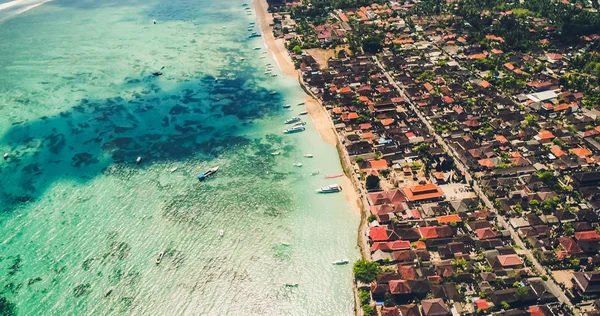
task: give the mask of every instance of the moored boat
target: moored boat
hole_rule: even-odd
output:
[[[304,157],[308,158],[312,158],[315,156],[312,154],[305,154]]]
[[[163,258],[165,253],[163,252],[165,251],[160,251],[155,261],[156,266],[157,265],[160,264]]]
[[[304,165],[301,163],[294,163],[293,165],[297,167],[301,167]]]
[[[298,117],[293,117],[283,122],[286,124],[291,124],[299,122],[301,122],[301,119]]]
[[[316,171],[310,174],[313,176],[317,175],[321,172],[318,171]]]
[[[292,106],[288,104],[286,104],[282,106],[284,107],[282,108],[289,108]]]
[[[293,127],[302,126],[306,125],[306,122],[302,121],[298,122],[293,125]]]
[[[302,111],[297,114],[299,115],[305,115],[309,113],[306,111]]]
[[[298,287],[298,283],[285,283],[283,284],[287,287],[291,287],[296,288]]]
[[[339,260],[332,262],[332,264],[337,265],[344,265],[349,263],[349,260],[347,259],[342,259],[340,260]]]
[[[198,179],[199,181],[203,181],[207,179],[209,177],[216,173],[219,169],[219,167],[218,166],[210,169],[204,173],[198,175]]]
[[[323,178],[328,179],[337,178],[341,177],[345,175],[344,173],[340,173],[340,174],[331,175],[327,175]]]
[[[288,134],[300,132],[305,131],[305,127],[303,126],[295,126],[288,129],[284,130],[284,133]]]
[[[331,184],[331,185],[324,187],[321,188],[316,191],[319,193],[336,193],[341,191],[343,189],[337,184]]]

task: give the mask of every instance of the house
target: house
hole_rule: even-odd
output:
[[[600,248],[600,235],[594,230],[589,231],[576,232],[574,237],[581,249],[586,252],[597,252]]]
[[[419,185],[411,187],[404,188],[403,191],[408,201],[414,202],[417,201],[432,200],[443,199],[444,195],[443,191],[435,184],[426,184],[424,185]]]
[[[441,298],[436,298],[438,299],[434,299],[422,300],[421,302],[423,313],[424,316],[439,316],[448,315],[449,313],[449,309]]]
[[[594,172],[582,172],[574,173],[571,177],[573,181],[574,187],[578,188],[583,187],[585,187],[600,186],[600,172],[596,171]]]
[[[585,294],[600,293],[600,272],[595,271],[591,272],[574,272],[572,278],[573,288],[580,294]]]

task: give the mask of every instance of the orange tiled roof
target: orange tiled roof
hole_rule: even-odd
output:
[[[485,59],[487,55],[480,53],[478,54],[469,55],[467,58],[470,59]]]
[[[388,118],[381,120],[381,124],[385,126],[387,126],[392,124],[396,121],[392,118]]]
[[[505,136],[501,135],[497,135],[496,134],[495,139],[501,143],[508,143],[508,141]]]
[[[460,222],[462,219],[457,215],[459,214],[453,214],[449,215],[441,216],[436,217],[437,221],[441,224],[452,223]]]
[[[584,158],[592,155],[592,152],[588,149],[585,147],[580,147],[576,148],[573,148],[569,150],[572,153],[581,158]]]
[[[551,139],[555,138],[555,137],[552,132],[551,132],[547,130],[541,130],[537,136],[541,139],[544,140]]]
[[[387,162],[385,159],[381,159],[379,160],[369,160],[368,163],[371,169],[387,169],[388,165],[387,166]]]
[[[481,87],[486,88],[490,87],[491,85],[488,81],[484,80],[482,80],[479,84]]]
[[[359,116],[356,112],[352,112],[348,114],[348,119],[358,119],[359,117]]]
[[[443,197],[443,193],[441,189],[437,185],[429,183],[424,185],[416,185],[418,186],[404,188],[403,191],[405,195],[409,201],[417,201],[429,199],[439,198]]]
[[[560,146],[555,145],[551,147],[551,150],[550,150],[553,155],[557,158],[567,154],[559,147]]]
[[[487,159],[480,159],[482,160],[478,160],[478,163],[483,166],[490,168],[493,168],[494,166],[494,165],[491,160]]]

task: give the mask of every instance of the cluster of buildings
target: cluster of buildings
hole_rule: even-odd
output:
[[[590,52],[590,46],[597,45],[600,35],[588,35],[576,47],[563,47],[554,41],[555,30],[545,18],[528,18],[524,21],[538,43],[529,51],[508,51],[505,37],[491,33],[475,43],[460,18],[450,15],[420,17],[405,15],[416,5],[411,1],[391,2],[384,5],[375,4],[354,9],[339,9],[330,14],[336,18],[326,24],[352,32],[352,26],[361,23],[377,26],[384,36],[384,50],[376,56],[356,55],[330,59],[325,70],[308,54],[295,54],[304,85],[327,108],[346,151],[355,163],[355,171],[367,190],[369,257],[384,268],[372,283],[357,285],[370,294],[372,304],[380,315],[455,315],[472,314],[533,315],[598,314],[600,287],[600,219],[600,106],[566,76],[575,72],[573,61]],[[514,12],[485,12],[494,17],[494,24]]]

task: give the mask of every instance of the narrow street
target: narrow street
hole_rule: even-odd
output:
[[[561,303],[566,303],[570,308],[574,307],[570,300],[547,273],[543,266],[539,263],[514,230],[506,221],[503,217],[499,215],[493,204],[484,193],[476,180],[472,176],[454,149],[447,144],[442,137],[435,133],[435,130],[410,99],[406,95],[404,91],[396,82],[381,63],[377,57],[373,57],[375,61],[390,82],[399,92],[411,109],[427,127],[438,143],[445,151],[454,157],[458,169],[463,172],[467,181],[473,180],[472,188],[478,195],[488,209],[496,214],[498,222],[503,228],[509,231],[516,245],[522,249],[522,253],[529,259],[540,276],[544,276],[548,277],[547,285],[554,295],[558,298]],[[579,315],[578,310],[574,310],[575,315]]]

